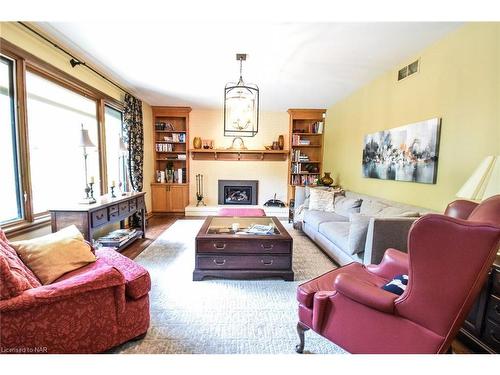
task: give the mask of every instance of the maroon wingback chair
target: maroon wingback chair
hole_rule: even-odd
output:
[[[413,224],[408,237],[408,254],[392,249],[388,249],[379,265],[350,264],[322,275],[299,286],[297,292],[299,307],[299,322],[297,326],[300,342],[295,349],[302,354],[304,347],[304,332],[309,328],[352,353],[445,353],[457,333],[486,279],[489,268],[493,262],[500,244],[500,194],[486,200],[478,205],[470,202],[456,201],[449,205],[445,215],[431,214],[422,217]],[[405,273],[409,278],[407,288],[401,296],[397,295],[380,288],[395,276]]]

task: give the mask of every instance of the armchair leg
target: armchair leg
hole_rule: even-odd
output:
[[[300,342],[296,347],[295,349],[297,353],[302,354],[304,349],[305,343],[305,334],[304,336],[305,331],[309,330],[310,329],[302,324],[303,323],[298,322],[296,327]]]

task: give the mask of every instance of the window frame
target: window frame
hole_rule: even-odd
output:
[[[121,113],[122,125],[122,132],[124,132],[124,105],[116,105],[116,103],[110,103],[104,100],[102,104],[103,122],[104,123],[103,130],[103,139],[106,144],[106,129],[105,118],[106,106]],[[109,190],[109,185],[107,167],[107,147],[104,148],[103,157],[105,162],[106,168],[106,185],[105,190],[108,194]],[[125,189],[129,189],[128,182],[129,181],[125,181],[124,185]],[[124,166],[127,167],[128,163]]]
[[[96,102],[96,114],[98,130],[99,163],[100,171],[100,186],[102,194],[108,193],[108,187],[106,161],[106,149],[104,111],[106,105],[118,110],[123,113],[124,106],[122,102],[97,89],[53,65],[48,63],[14,44],[0,37],[0,53],[15,62],[15,77],[16,109],[18,144],[17,150],[18,154],[18,167],[20,174],[20,188],[24,216],[20,219],[2,224],[2,228],[8,235],[18,235],[47,225],[50,221],[50,212],[33,215],[31,181],[27,110],[26,75],[27,71],[37,75]]]
[[[7,60],[9,64],[9,85],[12,90],[12,94],[10,96],[10,110],[12,118],[10,127],[12,146],[12,152],[14,167],[16,190],[16,196],[18,211],[18,217],[2,222],[2,226],[8,226],[9,224],[17,222],[24,219],[25,215],[25,211],[23,199],[24,195],[22,187],[21,178],[22,175],[20,166],[19,137],[19,124],[17,110],[17,105],[18,101],[17,96],[17,78],[16,80],[17,66],[16,60],[6,54],[0,53],[0,59]]]

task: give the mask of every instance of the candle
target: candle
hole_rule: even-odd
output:
[[[114,187],[116,186],[115,181],[116,180],[112,180],[112,182],[111,186]]]
[[[90,179],[90,183],[92,183],[93,185],[94,181],[94,176],[91,176]]]

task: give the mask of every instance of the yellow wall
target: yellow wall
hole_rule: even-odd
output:
[[[326,121],[324,165],[345,189],[442,211],[448,203],[455,199],[455,194],[485,156],[500,153],[500,23],[471,23],[445,37],[360,89],[345,99],[328,108]],[[361,168],[363,138],[365,134],[400,126],[436,117],[442,117],[440,150],[436,185],[363,178]],[[420,72],[398,83],[396,78],[398,69],[416,59],[420,57]]]
[[[190,204],[197,202],[195,197],[196,191],[195,178],[196,174],[204,174],[205,203],[209,205],[217,205],[218,179],[246,179],[259,181],[259,194],[258,198],[259,204],[263,204],[276,193],[279,200],[286,201],[287,187],[287,161],[262,162],[258,161],[206,161],[190,160]],[[200,110],[194,109],[190,114],[190,136],[191,142],[197,135],[203,139],[213,139],[216,148],[225,148],[230,146],[233,138],[223,136],[223,110]],[[279,134],[285,135],[285,145],[288,145],[288,114],[284,112],[261,112],[259,122],[259,133],[254,137],[243,138],[246,146],[250,149],[263,149],[264,145],[271,145],[273,141],[277,141]]]
[[[116,87],[90,71],[82,67],[72,68],[69,62],[68,56],[15,22],[0,22],[0,36],[5,39],[30,53],[99,90],[118,100],[123,100],[124,93]],[[146,197],[146,204],[148,211],[151,211],[151,194],[149,183],[153,178],[153,169],[151,156],[153,144],[152,137],[152,115],[151,108],[147,103],[143,102],[144,134],[144,190],[147,192]]]

